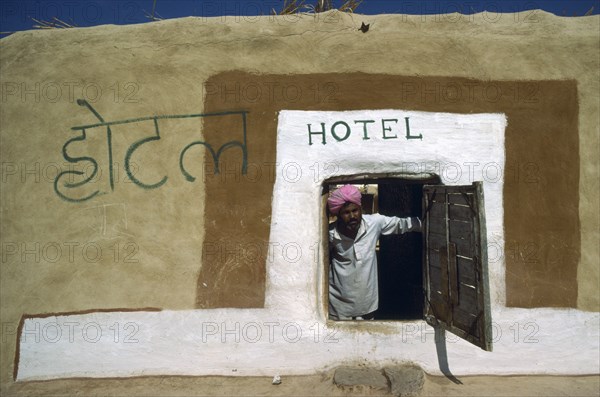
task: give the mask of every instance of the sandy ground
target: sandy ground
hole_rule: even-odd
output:
[[[271,385],[271,378],[261,377],[147,377],[128,379],[78,379],[14,383],[2,390],[2,396],[193,396],[324,396],[392,395],[361,388],[351,390],[338,388],[332,381],[333,372],[319,375],[288,377],[283,377],[280,385]],[[571,377],[557,376],[513,376],[501,377],[481,376],[460,378],[461,384],[456,384],[444,377],[432,376],[427,375],[421,396],[600,396],[600,375]]]

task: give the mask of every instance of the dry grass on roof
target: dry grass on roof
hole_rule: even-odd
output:
[[[272,11],[272,15],[288,15],[303,12],[317,13],[324,12],[334,9],[333,2],[332,0],[318,0],[313,4],[307,4],[307,0],[284,0],[283,8],[278,13],[274,8]],[[364,0],[346,0],[338,9],[338,11],[353,13],[360,5]]]

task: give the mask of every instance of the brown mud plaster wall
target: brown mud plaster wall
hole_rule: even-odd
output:
[[[421,111],[463,113],[505,113],[507,117],[504,199],[505,252],[495,252],[489,266],[499,265],[499,254],[506,259],[506,281],[507,305],[515,307],[577,307],[577,268],[580,256],[578,100],[576,81],[481,81],[462,78],[432,77],[410,77],[356,73],[295,75],[256,75],[243,72],[228,72],[213,76],[205,84],[205,112],[247,110],[247,146],[248,174],[241,175],[242,157],[240,149],[230,149],[222,155],[219,176],[213,173],[211,156],[205,151],[205,183],[206,187],[205,232],[202,267],[197,284],[197,308],[229,307],[263,307],[265,291],[265,276],[274,174],[277,114],[281,109],[314,110],[406,109]],[[232,129],[240,131],[239,119],[220,120],[207,118],[204,122],[205,141],[223,144],[223,132]],[[496,178],[492,171],[488,177]]]

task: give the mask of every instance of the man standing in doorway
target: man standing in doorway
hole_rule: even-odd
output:
[[[407,218],[389,217],[378,214],[362,215],[361,199],[362,195],[357,187],[350,185],[345,185],[332,193],[328,199],[328,207],[330,212],[338,218],[329,227],[329,245],[330,257],[329,280],[329,318],[333,320],[370,320],[374,318],[379,303],[378,298],[378,273],[377,268],[376,245],[380,235],[401,234],[414,231],[421,231],[422,224],[420,219],[415,217]]]

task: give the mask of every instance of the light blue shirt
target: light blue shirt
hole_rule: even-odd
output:
[[[330,260],[329,279],[329,311],[331,315],[340,318],[361,316],[375,311],[378,307],[378,277],[377,268],[376,245],[380,235],[401,234],[412,231],[421,231],[422,224],[419,218],[407,218],[389,217],[378,214],[364,214],[356,238],[352,239],[338,232],[335,222],[329,225]]]

